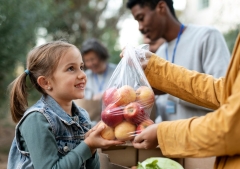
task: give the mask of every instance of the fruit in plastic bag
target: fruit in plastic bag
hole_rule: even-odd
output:
[[[104,123],[111,127],[115,127],[116,126],[124,120],[123,113],[123,108],[121,107],[119,107],[115,104],[110,104],[102,111],[101,116],[101,118]]]
[[[125,120],[137,125],[138,124],[144,119],[145,115],[144,109],[142,108],[140,104],[136,102],[131,102],[133,103],[130,103],[126,106],[125,107],[123,111],[123,113]]]
[[[129,85],[125,85],[121,87],[117,90],[114,100],[115,99],[117,100],[115,104],[119,106],[123,106],[129,104],[131,102],[135,101],[136,99],[136,93],[134,89],[130,86]]]
[[[153,106],[155,98],[152,89],[146,86],[140,86],[136,91],[136,101],[140,103],[144,108],[149,108]]]
[[[143,130],[149,126],[155,123],[149,118],[144,120],[137,126],[136,130],[136,134],[140,134],[142,131]]]
[[[134,136],[136,128],[137,127],[133,124],[129,122],[125,121],[122,122],[116,126],[114,130],[115,136],[117,139],[118,140],[125,141],[132,140]]]
[[[115,138],[114,129],[111,127],[107,126],[104,122],[100,122],[99,127],[101,127],[105,125],[105,127],[101,132],[101,136],[105,139],[110,140],[114,140]]]
[[[108,88],[103,94],[102,100],[104,105],[104,106],[108,106],[110,104],[116,102],[114,101],[115,97],[115,96],[117,89],[116,87],[110,87],[112,88]]]
[[[117,66],[110,79],[106,90],[103,95],[102,108],[102,115],[101,113],[102,120],[105,124],[114,129],[115,138],[118,140],[129,140],[133,139],[136,134],[136,129],[139,124],[144,120],[149,119],[154,102],[155,97],[152,89],[141,67],[140,59],[144,59],[145,54],[145,50],[136,50],[136,48],[130,46],[126,46],[123,54],[124,56],[121,60]],[[122,116],[120,115],[122,112]]]

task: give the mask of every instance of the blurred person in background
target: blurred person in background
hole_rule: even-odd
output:
[[[107,49],[99,40],[92,38],[85,41],[84,42],[81,49],[81,52],[86,69],[87,69],[85,73],[86,73],[88,80],[86,85],[85,94],[85,99],[101,100],[102,99],[102,95],[105,90],[112,75],[116,67],[116,65],[108,62],[109,56],[108,50]]]
[[[195,70],[201,73],[212,75],[216,78],[224,76],[230,59],[230,54],[225,41],[221,33],[214,28],[210,27],[191,25],[185,25],[178,21],[173,6],[173,0],[128,0],[127,7],[131,10],[132,14],[139,24],[139,31],[152,41],[155,41],[160,38],[165,38],[165,43],[160,46],[156,53],[159,56],[173,63],[184,67],[191,70]],[[210,109],[195,105],[168,94],[165,94],[160,96],[158,100],[156,101],[158,112],[161,116],[163,121],[189,118],[195,116],[201,116],[211,111]]]

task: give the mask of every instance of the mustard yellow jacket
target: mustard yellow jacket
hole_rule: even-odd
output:
[[[190,71],[182,67],[170,63],[155,55],[151,57],[145,71],[145,73],[152,87],[168,93],[195,104],[207,107],[216,110],[201,117],[194,117],[189,119],[165,122],[159,123],[157,134],[160,147],[164,155],[168,157],[176,157],[180,158],[187,157],[200,157],[217,156],[214,168],[217,169],[233,169],[240,168],[240,35],[235,43],[235,47],[232,54],[232,57],[226,76],[222,78],[216,79],[209,75],[198,73],[194,71]]]

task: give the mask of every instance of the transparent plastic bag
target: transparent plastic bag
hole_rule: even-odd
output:
[[[101,132],[102,137],[106,139],[111,140],[115,139],[125,141],[132,140],[136,134],[138,134],[144,129],[148,126],[154,123],[150,118],[150,115],[155,99],[153,91],[141,67],[140,60],[145,59],[145,55],[144,50],[146,50],[147,45],[142,45],[141,49],[132,47],[130,46],[126,46],[123,55],[124,56],[119,63],[114,71],[110,80],[108,86],[103,95],[102,102],[102,111],[101,115],[102,123],[106,125],[106,128]]]

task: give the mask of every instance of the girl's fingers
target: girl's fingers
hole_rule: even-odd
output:
[[[95,127],[93,132],[95,132],[92,134],[96,135],[100,135],[100,134],[105,127],[105,125],[99,125],[101,126],[97,126],[96,129]]]
[[[97,129],[102,122],[101,121],[99,122],[85,134],[85,138],[89,136],[90,134],[96,130],[97,130]]]
[[[102,148],[107,148],[114,145],[118,145],[125,144],[125,142],[124,141],[114,140],[105,140],[106,142],[105,141],[105,146]]]
[[[101,123],[103,122],[102,121],[98,122],[95,126],[94,124],[93,128],[89,129],[92,130],[96,130],[100,124]]]

